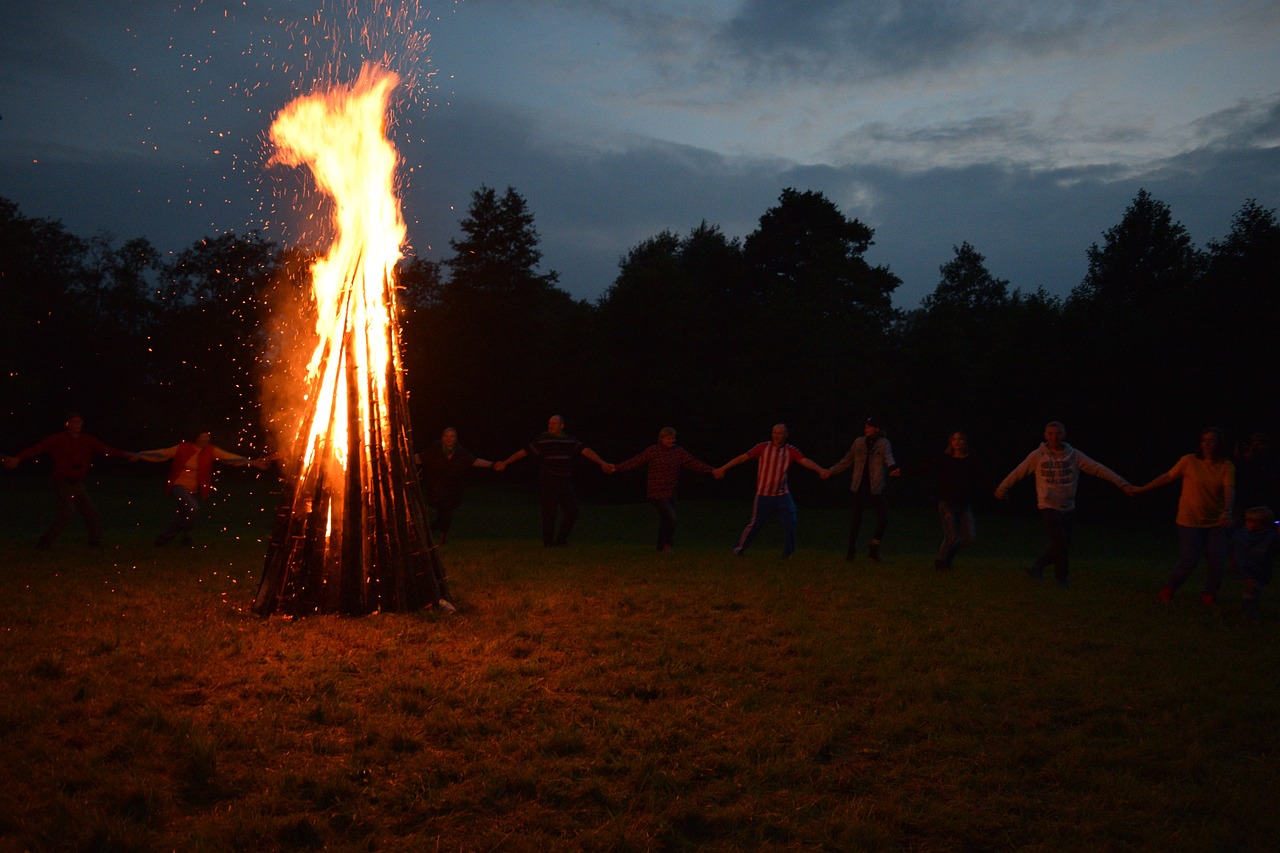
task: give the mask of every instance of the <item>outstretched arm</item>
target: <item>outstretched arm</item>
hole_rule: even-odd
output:
[[[501,472],[509,465],[520,460],[525,458],[528,454],[527,449],[521,448],[512,454],[506,459],[494,463],[493,468],[496,471]]]
[[[599,466],[607,473],[611,473],[608,469],[612,467],[590,448],[584,447],[581,451],[582,455]]]
[[[1162,487],[1171,483],[1176,479],[1171,473],[1167,472],[1159,476],[1142,486],[1134,488],[1133,494],[1139,494]]]
[[[743,453],[727,462],[718,468],[713,470],[713,476],[717,479],[721,479],[727,470],[750,459],[749,453]]]
[[[830,476],[830,472],[817,463],[807,457],[801,457],[797,463],[819,474],[824,479]]]

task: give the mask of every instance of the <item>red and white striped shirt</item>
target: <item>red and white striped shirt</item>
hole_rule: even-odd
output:
[[[775,496],[788,494],[787,472],[791,463],[804,458],[802,453],[792,445],[775,446],[770,442],[762,442],[748,451],[748,457],[757,460],[758,466],[756,495]]]

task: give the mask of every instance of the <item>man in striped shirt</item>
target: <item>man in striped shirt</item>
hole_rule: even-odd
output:
[[[818,473],[825,479],[829,476],[829,472],[805,456],[796,447],[786,442],[789,434],[786,426],[780,423],[773,426],[770,441],[760,443],[712,472],[718,480],[728,469],[751,459],[757,460],[758,467],[756,489],[752,516],[733,552],[737,556],[742,556],[766,521],[774,515],[778,516],[784,531],[783,557],[788,557],[795,551],[795,533],[797,521],[797,508],[788,488],[787,473],[793,461]]]

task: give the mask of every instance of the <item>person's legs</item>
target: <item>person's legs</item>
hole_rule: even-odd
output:
[[[942,570],[949,569],[957,549],[960,533],[961,517],[957,510],[957,505],[942,501],[938,502],[938,513],[943,535],[935,560],[935,568]]]
[[[649,501],[659,515],[659,523],[657,543],[657,551],[669,550],[673,547],[676,524],[676,516],[674,500],[669,499],[653,499]]]
[[[971,503],[959,504],[957,510],[957,531],[958,537],[952,555],[952,560],[958,551],[976,542],[976,521]]]
[[[101,517],[84,483],[80,482],[72,487],[72,498],[76,507],[85,521],[88,532],[88,545],[96,546],[101,544],[103,533]]]
[[[789,493],[778,498],[778,515],[783,528],[784,537],[783,556],[788,557],[794,553],[796,545],[796,532],[798,520],[798,510],[793,498]]]
[[[870,495],[869,502],[876,515],[877,522],[869,549],[869,558],[879,562],[880,556],[879,552],[888,523],[887,500],[884,494]]]
[[[40,537],[37,544],[42,548],[48,548],[70,522],[73,510],[73,485],[55,480],[52,485],[54,504],[54,517],[48,528]]]
[[[170,524],[155,540],[155,545],[165,545],[181,532],[187,545],[190,541],[190,532],[194,527],[196,515],[200,506],[198,499],[184,487],[180,485],[173,485],[170,490],[170,496],[174,501],[174,516]]]
[[[1167,578],[1164,587],[1172,593],[1177,591],[1187,580],[1197,564],[1206,544],[1207,539],[1206,530],[1178,525],[1177,530],[1179,557]]]
[[[865,491],[854,491],[853,496],[852,514],[847,547],[846,560],[855,560],[857,542],[869,493]]]
[[[553,484],[544,481],[540,486],[541,532],[544,546],[550,547],[554,544],[557,509],[559,505],[559,496]]]
[[[577,497],[570,481],[566,479],[563,484],[559,496],[559,505],[563,515],[559,533],[553,544],[563,546],[568,544],[568,540],[579,514]]]
[[[1205,545],[1208,573],[1203,594],[1212,597],[1216,596],[1222,587],[1226,559],[1230,538],[1230,528],[1222,526],[1217,526],[1206,530]]]
[[[1041,578],[1045,567],[1053,564],[1055,577],[1060,584],[1066,584],[1068,577],[1069,548],[1072,530],[1072,513],[1049,509],[1040,509],[1040,515],[1049,542],[1047,550],[1035,561],[1029,572],[1033,577]]]
[[[761,528],[768,518],[776,512],[776,498],[758,495],[754,497],[752,515],[740,538],[739,542],[733,550],[734,554],[741,555],[753,541]]]

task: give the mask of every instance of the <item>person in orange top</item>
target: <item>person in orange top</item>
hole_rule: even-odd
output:
[[[1160,603],[1168,604],[1176,591],[1189,577],[1204,553],[1208,564],[1208,578],[1199,598],[1206,607],[1213,607],[1222,583],[1232,521],[1231,516],[1235,490],[1235,466],[1226,458],[1225,445],[1221,429],[1210,427],[1201,431],[1198,452],[1181,457],[1170,470],[1137,489],[1136,493],[1146,492],[1181,479],[1182,483],[1176,519],[1180,555],[1158,595]]]
[[[215,461],[237,466],[248,465],[265,470],[270,460],[270,456],[255,460],[219,448],[211,444],[211,432],[203,431],[192,441],[183,441],[173,447],[139,452],[138,457],[150,461],[171,461],[165,492],[175,500],[175,516],[172,522],[155,540],[155,546],[164,546],[176,536],[181,535],[182,544],[189,547],[192,543],[191,537],[202,502],[209,498],[213,489],[213,466]]]

